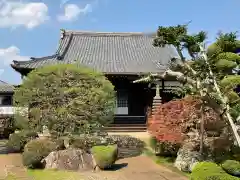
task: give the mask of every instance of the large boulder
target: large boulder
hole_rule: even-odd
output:
[[[67,150],[54,151],[50,153],[47,157],[43,159],[44,164],[46,169],[50,169],[67,170],[79,171],[92,170],[96,170],[97,166],[94,158],[92,154],[80,149],[65,149]]]
[[[200,162],[202,158],[200,153],[196,151],[194,151],[183,149],[182,148],[178,151],[178,155],[175,161],[174,166],[181,171],[186,172],[191,172],[195,165],[199,162]]]
[[[226,138],[222,137],[208,137],[204,136],[204,141],[203,154],[200,153],[200,141],[199,137],[195,137],[195,138],[191,137],[183,142],[182,146],[179,150],[177,154],[177,157],[174,164],[176,168],[184,172],[192,172],[192,170],[197,163],[203,161],[207,161],[220,162],[227,158],[230,150],[230,143],[231,141]]]
[[[198,150],[199,146],[199,143],[193,140],[187,140],[189,141],[185,141],[183,145],[179,150],[177,154],[177,157],[175,161],[174,166],[181,171],[186,172],[191,172],[195,165],[203,159],[201,154]]]

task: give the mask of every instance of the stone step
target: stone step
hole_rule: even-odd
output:
[[[109,132],[116,132],[117,133],[118,132],[120,133],[127,132],[125,133],[130,132],[147,132],[147,129],[110,129],[106,131]]]
[[[130,125],[124,124],[126,125],[114,124],[116,125],[112,125],[104,128],[107,132],[143,132],[147,131],[147,127],[146,124],[139,124],[141,125],[135,124]]]
[[[146,127],[146,123],[142,123],[144,124],[111,124],[107,127]]]

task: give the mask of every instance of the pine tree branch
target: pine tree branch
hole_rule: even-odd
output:
[[[220,98],[222,105],[224,106],[225,110],[223,113],[227,119],[230,124],[231,127],[235,138],[238,144],[239,147],[240,145],[240,137],[238,133],[238,129],[234,123],[232,118],[229,112],[230,108],[226,101],[226,98],[224,97],[223,96],[218,85],[216,81],[216,79],[211,69],[211,67],[208,61],[207,55],[206,55],[204,47],[201,44],[200,46],[200,55],[203,59],[207,65],[208,66],[209,74],[213,80],[214,87],[217,93]]]
[[[161,76],[161,78],[165,79],[167,76],[175,77],[178,81],[184,84],[187,83],[193,85],[191,86],[196,86],[196,81],[193,79],[189,77],[184,75],[183,73],[175,71],[173,71],[169,69],[165,71]]]

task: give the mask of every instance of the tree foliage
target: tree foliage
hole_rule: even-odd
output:
[[[209,46],[207,50],[208,60],[210,66],[217,80],[223,94],[228,98],[228,102],[231,108],[231,113],[235,119],[240,113],[238,106],[240,102],[240,92],[238,88],[240,85],[240,74],[239,76],[240,71],[239,66],[240,68],[240,57],[237,53],[240,49],[240,42],[237,38],[236,33],[220,33],[217,38],[215,42]],[[203,70],[207,69],[207,65],[201,59],[197,59],[192,63],[192,67],[197,71],[200,72],[199,76],[203,79],[208,78],[208,72]]]
[[[16,105],[21,107],[25,106],[29,107],[29,121],[28,123],[31,129],[35,129],[40,132],[43,125],[47,126],[51,133],[59,136],[67,133],[86,133],[91,127],[99,124],[104,125],[111,122],[113,118],[115,102],[115,94],[113,85],[106,79],[104,75],[93,70],[87,68],[74,65],[55,65],[51,66],[48,66],[38,69],[32,71],[23,82],[20,88],[17,89],[14,95],[14,98]]]
[[[149,122],[149,130],[152,134],[157,140],[163,142],[178,143],[182,143],[184,139],[188,137],[189,133],[196,133],[200,130],[199,120],[202,115],[201,109],[202,101],[199,97],[191,96],[186,96],[185,98],[171,101],[162,105],[158,108],[156,112],[151,118]],[[205,129],[207,133],[214,134],[214,136],[218,135],[219,136],[222,132],[225,126],[224,122],[220,120],[220,118],[214,110],[209,107],[206,107],[204,113],[203,113]]]
[[[238,47],[238,42],[234,33],[224,34],[220,34],[215,44],[211,46],[208,52],[208,57],[205,48],[206,33],[202,31],[196,34],[190,35],[186,25],[180,25],[176,26],[164,27],[160,26],[157,31],[157,36],[154,41],[153,45],[159,47],[171,46],[176,49],[178,56],[172,58],[169,68],[163,73],[156,73],[140,79],[134,82],[149,81],[156,81],[160,79],[164,79],[167,77],[174,77],[179,81],[183,83],[183,92],[193,94],[200,96],[203,103],[203,108],[207,105],[214,109],[215,112],[219,114],[220,117],[225,119],[230,125],[238,143],[240,146],[240,138],[237,132],[237,127],[233,124],[233,119],[230,114],[230,107],[238,103],[232,101],[238,99],[237,93],[233,90],[237,88],[239,75],[234,73],[239,67],[239,59],[234,52]],[[183,51],[187,50],[189,56],[185,57]],[[234,94],[236,98],[230,98],[229,94],[231,93],[231,97]],[[205,131],[201,128],[201,135]],[[200,125],[204,123],[199,120]]]

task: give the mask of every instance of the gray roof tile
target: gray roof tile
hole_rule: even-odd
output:
[[[14,86],[9,84],[5,82],[0,80],[0,93],[10,93],[14,92]]]
[[[152,45],[153,41],[153,37],[142,33],[111,33],[91,32],[69,31],[65,31],[63,38],[60,39],[59,47],[55,55],[41,58],[32,58],[31,60],[22,62],[20,61],[14,61],[15,68],[28,68],[32,69],[44,66],[62,63],[71,64],[77,62],[81,64],[98,70],[105,73],[110,74],[118,73],[119,74],[131,74],[155,72],[163,71],[167,68],[171,58],[177,55],[175,52],[170,46],[163,48],[155,47]]]

